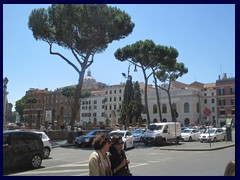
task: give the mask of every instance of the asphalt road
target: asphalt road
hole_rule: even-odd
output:
[[[179,151],[162,149],[162,147],[150,146],[146,146],[141,143],[137,143],[134,149],[128,150],[126,152],[127,156],[130,160],[130,170],[134,176],[223,176],[226,165],[231,159],[235,159],[235,146],[231,147],[223,148],[217,150],[203,151]],[[49,158],[44,160],[40,169],[32,170],[28,170],[23,168],[14,170],[14,172],[9,172],[5,175],[14,176],[88,176],[88,158],[93,150],[90,148],[80,148],[72,146],[62,147],[54,148]],[[180,146],[184,147],[201,146],[201,144],[207,146],[207,143],[204,144],[199,142],[185,142]],[[227,143],[225,142],[218,142],[212,145],[217,145],[217,143]],[[175,147],[175,144],[170,146]]]

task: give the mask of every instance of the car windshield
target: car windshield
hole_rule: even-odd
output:
[[[161,125],[149,125],[148,128],[150,130],[161,130],[163,126]]]
[[[205,133],[214,133],[215,131],[215,129],[207,129],[206,128]]]
[[[138,130],[134,130],[133,133],[141,133],[145,130],[136,129]]]
[[[182,133],[191,133],[191,130],[189,129],[186,129],[182,130]]]

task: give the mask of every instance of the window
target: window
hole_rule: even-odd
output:
[[[147,109],[145,104],[144,106],[143,104],[143,114],[146,114],[147,110],[145,109]]]
[[[221,99],[223,100],[219,100],[219,106],[224,106],[225,104],[225,99]]]
[[[215,107],[212,107],[212,113],[215,113]]]
[[[219,88],[218,91],[219,95],[225,95],[225,93],[224,88]]]
[[[163,113],[167,113],[167,108],[166,104],[163,104],[162,107],[162,111]]]
[[[235,105],[235,99],[231,99],[231,105]]]
[[[197,113],[199,113],[199,108],[200,110],[199,106],[199,103],[196,104],[197,108]]]
[[[215,103],[215,99],[212,99],[212,103]]]
[[[225,110],[220,110],[220,115],[225,115],[226,114]]]
[[[230,88],[230,92],[231,94],[235,94],[235,86]]]
[[[184,104],[184,113],[189,113],[189,104],[190,103],[186,102]]]
[[[155,103],[153,106],[153,114],[156,114],[157,112],[157,105]]]
[[[207,104],[207,99],[204,99],[204,103]]]
[[[177,113],[177,108],[175,103],[172,104],[172,109],[174,110],[175,109]]]

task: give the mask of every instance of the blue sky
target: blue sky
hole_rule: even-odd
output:
[[[141,40],[151,39],[157,44],[167,46],[171,46],[177,49],[179,53],[178,62],[182,62],[189,70],[187,74],[177,80],[187,84],[197,81],[204,83],[214,83],[222,73],[227,73],[228,77],[235,77],[235,4],[194,4],[190,5],[186,4],[177,5],[157,4],[123,4],[119,5],[115,4],[110,6],[116,6],[130,15],[135,25],[133,32],[127,37],[119,41],[115,41],[109,45],[107,49],[101,54],[95,55],[95,59],[90,69],[94,78],[99,82],[105,83],[109,85],[119,84],[121,82],[126,82],[121,73],[127,73],[128,66],[128,62],[121,62],[115,59],[114,52],[118,49]],[[32,10],[38,8],[46,8],[50,5],[40,4],[30,4],[6,5],[3,5],[3,78],[7,77],[9,80],[7,87],[8,93],[8,100],[15,108],[15,102],[23,97],[30,88],[34,88],[54,90],[60,87],[76,84],[78,80],[78,75],[73,68],[60,58],[49,54],[49,47],[44,41],[36,41],[32,35],[32,31],[28,29],[28,18]],[[134,73],[134,67],[130,66],[130,73],[135,81],[144,82],[143,76],[140,70]],[[64,51],[60,49],[61,52],[68,56],[68,52]],[[58,50],[57,45],[53,50]],[[152,84],[152,79],[148,82]]]

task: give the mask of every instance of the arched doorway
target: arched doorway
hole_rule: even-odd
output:
[[[185,118],[184,121],[184,125],[186,126],[190,125],[190,121],[189,118]]]

